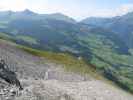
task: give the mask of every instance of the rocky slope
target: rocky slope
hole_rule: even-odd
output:
[[[15,86],[11,86],[3,81],[2,79],[0,82],[0,86],[4,88],[0,88],[0,100],[132,100],[133,96],[109,84],[99,80],[92,78],[91,76],[85,77],[73,73],[67,72],[66,72],[60,67],[63,65],[59,65],[51,62],[45,59],[39,58],[35,56],[29,54],[17,48],[15,44],[1,40],[0,41],[0,58],[5,59],[11,70],[16,72],[24,88],[24,90],[22,91],[18,91]]]

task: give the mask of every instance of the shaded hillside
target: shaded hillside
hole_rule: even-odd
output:
[[[32,43],[34,44],[38,47],[36,48],[41,48],[46,50],[65,51],[77,53],[82,53],[82,51],[89,51],[82,55],[92,53],[88,52],[91,50],[86,50],[84,46],[79,44],[78,41],[77,37],[85,37],[89,35],[87,34],[99,34],[99,33],[106,36],[106,37],[110,37],[112,38],[107,38],[111,41],[115,42],[115,44],[118,48],[117,51],[123,53],[128,53],[128,49],[123,40],[120,40],[120,38],[112,32],[108,30],[106,31],[99,28],[91,28],[91,29],[85,26],[81,24],[76,23],[68,21],[66,20],[72,19],[61,14],[52,14],[45,18],[45,15],[39,14],[34,13],[28,10],[26,10],[22,12],[1,12],[0,15],[0,16],[8,17],[8,19],[2,20],[3,17],[1,19],[1,25],[5,26],[6,27],[1,27],[0,30],[1,32],[6,33],[17,36],[25,37],[27,36],[32,38],[33,41],[33,38],[36,42]],[[19,43],[25,43],[24,39],[20,38],[16,41]],[[62,17],[64,17],[65,20],[62,20]]]
[[[125,41],[128,47],[133,48],[133,33],[132,35],[133,31],[133,27],[132,29],[133,25],[133,12],[129,12],[131,13],[128,13],[122,16],[119,16],[111,18],[88,18],[80,22],[83,23],[90,25],[94,25],[102,28],[108,29],[116,33],[121,39]]]

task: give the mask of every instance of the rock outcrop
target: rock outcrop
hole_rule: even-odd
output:
[[[7,82],[8,83],[12,85],[17,85],[15,86],[19,87],[20,91],[21,90],[23,89],[21,85],[19,80],[17,78],[17,74],[16,76],[15,72],[11,71],[8,69],[4,68],[4,65],[3,68],[0,68],[0,78]],[[1,63],[1,62],[0,61],[0,63]]]

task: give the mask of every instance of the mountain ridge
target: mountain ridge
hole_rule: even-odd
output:
[[[88,18],[84,20],[81,21],[81,23],[83,23],[91,25],[96,25],[94,26],[99,27],[111,30],[117,34],[118,34],[119,37],[126,42],[126,44],[130,47],[128,48],[132,48],[133,46],[133,34],[132,36],[133,28],[132,30],[133,24],[133,20],[132,22],[133,18],[133,12],[130,12],[126,14],[121,16],[118,16],[110,18],[99,18],[101,17],[97,18],[93,17],[94,18]]]
[[[22,17],[20,18],[27,17],[31,17],[32,18],[33,17],[34,19],[34,16],[39,18],[46,19],[53,19],[60,20],[72,23],[76,23],[76,21],[72,18],[60,13],[46,14],[42,14],[36,13],[28,9],[26,9],[22,11],[0,11],[1,15],[0,13],[1,16],[3,13],[3,17],[8,16],[9,20],[11,16],[12,17],[17,17],[15,18],[19,17],[17,18]]]

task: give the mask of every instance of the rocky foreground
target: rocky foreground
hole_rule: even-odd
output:
[[[21,82],[23,87],[24,87],[24,90],[20,91],[16,87],[9,84],[0,79],[0,100],[133,100],[133,96],[116,87],[109,84],[100,80],[95,79],[90,76],[86,77],[75,74],[74,73],[66,72],[61,68],[61,65],[58,65],[50,62],[44,59],[36,57],[25,52],[17,48],[16,48],[15,44],[9,43],[5,41],[0,41],[0,58],[5,59],[11,70],[15,72],[18,76],[18,78]]]

